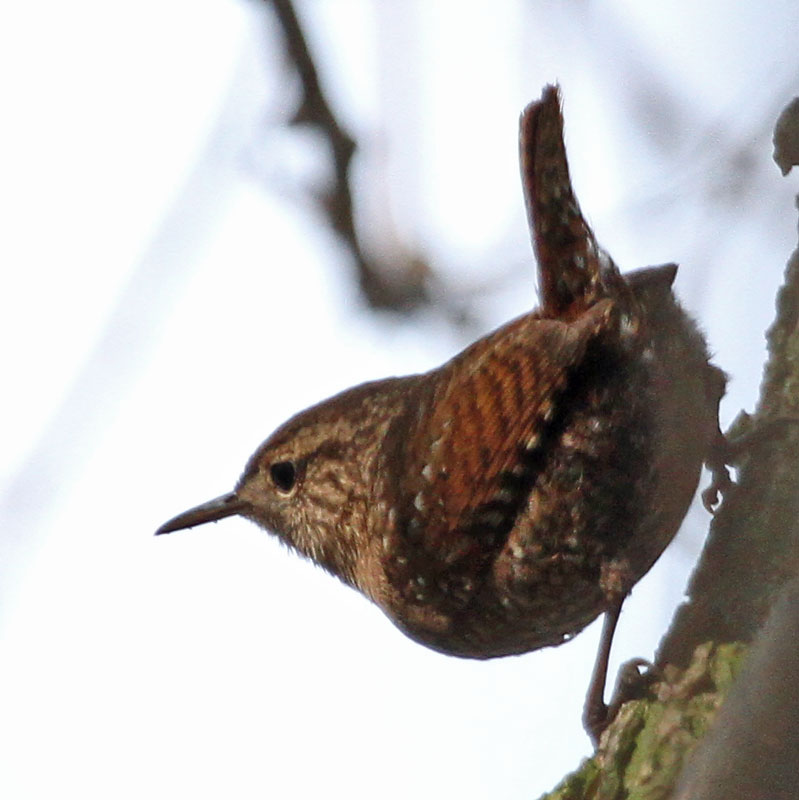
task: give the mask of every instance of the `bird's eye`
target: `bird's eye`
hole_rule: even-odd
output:
[[[274,463],[270,466],[270,475],[273,482],[279,491],[287,494],[294,487],[296,480],[296,469],[294,463],[290,461],[282,461]]]

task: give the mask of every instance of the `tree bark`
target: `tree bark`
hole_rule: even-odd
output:
[[[769,352],[756,413],[735,425],[739,434],[756,431],[743,454],[737,486],[725,496],[722,507],[713,521],[703,554],[690,582],[687,601],[678,609],[656,657],[657,677],[643,692],[644,696],[626,703],[602,738],[597,753],[546,797],[564,800],[642,798],[772,800],[799,796],[799,698],[794,685],[799,669],[799,436],[799,245],[787,263],[784,283],[777,296],[777,316],[767,335]],[[775,138],[775,158],[785,174],[792,164],[784,162],[792,141],[799,141],[799,111],[791,117],[782,114]]]

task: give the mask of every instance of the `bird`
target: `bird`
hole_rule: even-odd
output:
[[[603,700],[611,642],[624,599],[674,537],[695,494],[703,465],[710,469],[713,481],[702,497],[710,510],[729,484],[729,447],[717,420],[728,376],[711,362],[705,337],[672,292],[678,266],[667,264],[622,273],[585,220],[572,187],[563,135],[562,103],[559,86],[549,85],[520,115],[520,161],[523,193],[538,270],[539,306],[491,332],[442,365],[426,373],[366,382],[298,413],[274,431],[251,456],[233,491],[179,514],[156,530],[158,536],[235,515],[248,518],[376,604],[401,631],[418,643],[448,655],[477,659],[503,657],[563,643],[604,613],[603,630],[582,720],[595,744],[616,711]]]

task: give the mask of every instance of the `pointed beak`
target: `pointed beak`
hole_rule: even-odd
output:
[[[154,535],[160,535],[206,523],[242,513],[248,505],[239,498],[235,492],[231,492],[188,510],[172,518],[157,529]]]

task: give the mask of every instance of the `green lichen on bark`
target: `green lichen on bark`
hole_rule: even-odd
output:
[[[662,678],[651,683],[644,697],[625,704],[612,724],[603,735],[598,752],[545,797],[554,800],[665,800],[690,753],[702,739],[709,728],[740,666],[747,647],[736,643],[720,645],[706,643],[698,646],[687,669],[664,667]]]

